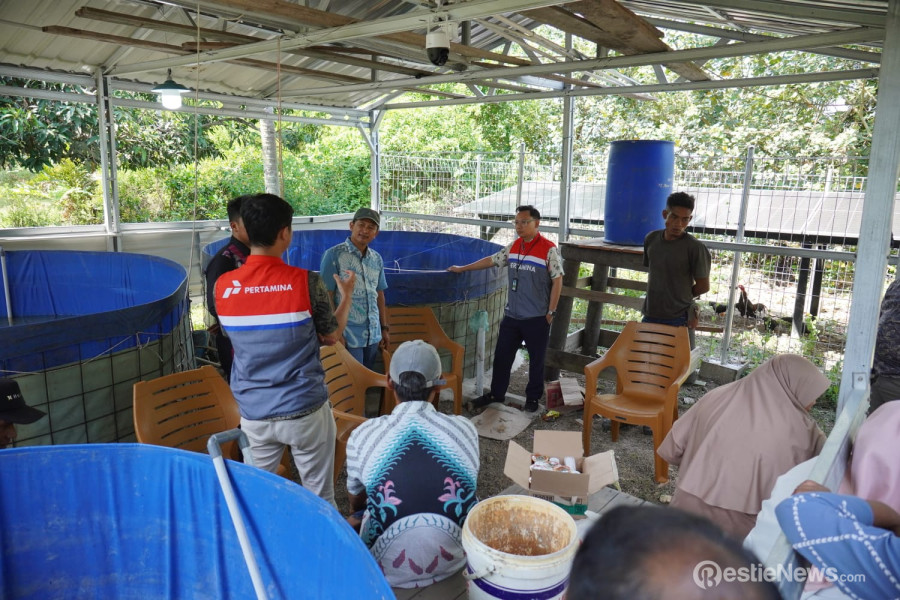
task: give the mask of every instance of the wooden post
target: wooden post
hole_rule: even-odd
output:
[[[601,325],[604,302],[589,302],[587,310],[586,319],[582,343],[582,354],[590,356],[596,354]],[[599,263],[594,263],[593,268],[593,275],[591,285],[591,290],[599,291],[603,292],[607,291],[607,287],[609,272],[609,266]]]
[[[548,348],[555,349],[564,349],[572,312],[573,300],[572,296],[561,295],[557,308],[557,313],[551,326]],[[580,266],[580,260],[564,259],[563,264],[564,273],[563,278],[563,287],[576,287]],[[555,380],[559,378],[559,367],[545,367],[545,380]]]

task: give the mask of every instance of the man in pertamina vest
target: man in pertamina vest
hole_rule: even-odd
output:
[[[341,293],[341,304],[334,311],[327,291],[316,273],[285,264],[280,257],[291,244],[293,208],[279,196],[260,194],[244,199],[240,213],[249,239],[251,253],[243,266],[220,277],[215,286],[215,303],[221,325],[231,340],[234,348],[231,387],[240,409],[242,429],[248,437],[256,466],[275,473],[285,446],[290,446],[303,486],[334,505],[333,467],[336,430],[324,381],[324,373],[319,357],[320,344],[332,345],[339,340],[346,325],[355,277],[353,273],[334,274]]]
[[[494,402],[504,402],[516,353],[524,340],[529,359],[529,373],[524,410],[531,412],[536,410],[544,389],[543,380],[544,362],[549,336],[550,326],[555,315],[561,291],[563,270],[560,254],[555,244],[539,234],[540,214],[532,205],[517,206],[514,224],[518,237],[513,243],[496,253],[464,266],[450,266],[448,271],[458,272],[508,266],[508,298],[494,354],[491,391],[472,402],[475,407]]]

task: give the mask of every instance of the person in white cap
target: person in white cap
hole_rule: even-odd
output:
[[[29,406],[25,402],[18,384],[15,380],[3,378],[0,381],[0,449],[5,448],[14,442],[17,436],[15,424],[30,424],[45,416],[44,412]]]
[[[421,340],[402,343],[393,355],[386,384],[394,390],[399,402],[392,414],[368,420],[351,433],[347,447],[347,486],[351,508],[356,514],[347,520],[360,525],[360,534],[393,587],[407,588],[420,587],[444,580],[465,565],[465,555],[461,541],[461,527],[470,510],[478,501],[475,495],[479,464],[478,436],[473,424],[466,417],[440,414],[430,402],[438,392],[442,370],[440,358],[434,347]]]

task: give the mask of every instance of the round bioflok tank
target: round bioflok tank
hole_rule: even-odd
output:
[[[393,231],[380,231],[370,247],[379,252],[384,260],[387,285],[385,296],[387,305],[419,306],[423,305],[431,307],[446,334],[466,348],[464,376],[473,377],[477,331],[470,327],[470,322],[477,312],[483,310],[488,313],[488,326],[485,345],[485,359],[489,366],[505,304],[507,280],[505,270],[495,268],[458,274],[446,271],[447,266],[468,264],[502,249],[500,245],[479,239],[449,234]],[[322,255],[329,248],[345,241],[348,237],[348,229],[336,230],[303,230],[294,232],[291,246],[284,257],[288,264],[315,271],[319,270]],[[225,238],[204,246],[202,261],[205,266],[213,255],[229,241]]]
[[[5,251],[4,293],[0,297],[0,377],[11,377],[19,383],[25,402],[48,414],[33,424],[18,426],[17,446],[98,442],[134,441],[132,410],[132,387],[135,382],[194,367],[187,294],[187,273],[182,266],[163,258],[127,253],[56,251]]]

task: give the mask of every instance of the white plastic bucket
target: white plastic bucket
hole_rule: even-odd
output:
[[[490,498],[478,503],[467,516],[462,532],[462,543],[467,559],[464,575],[467,580],[469,600],[485,600],[497,598],[508,600],[555,600],[563,597],[572,563],[578,544],[577,530],[574,520],[561,508],[547,501],[522,495],[510,495]]]

